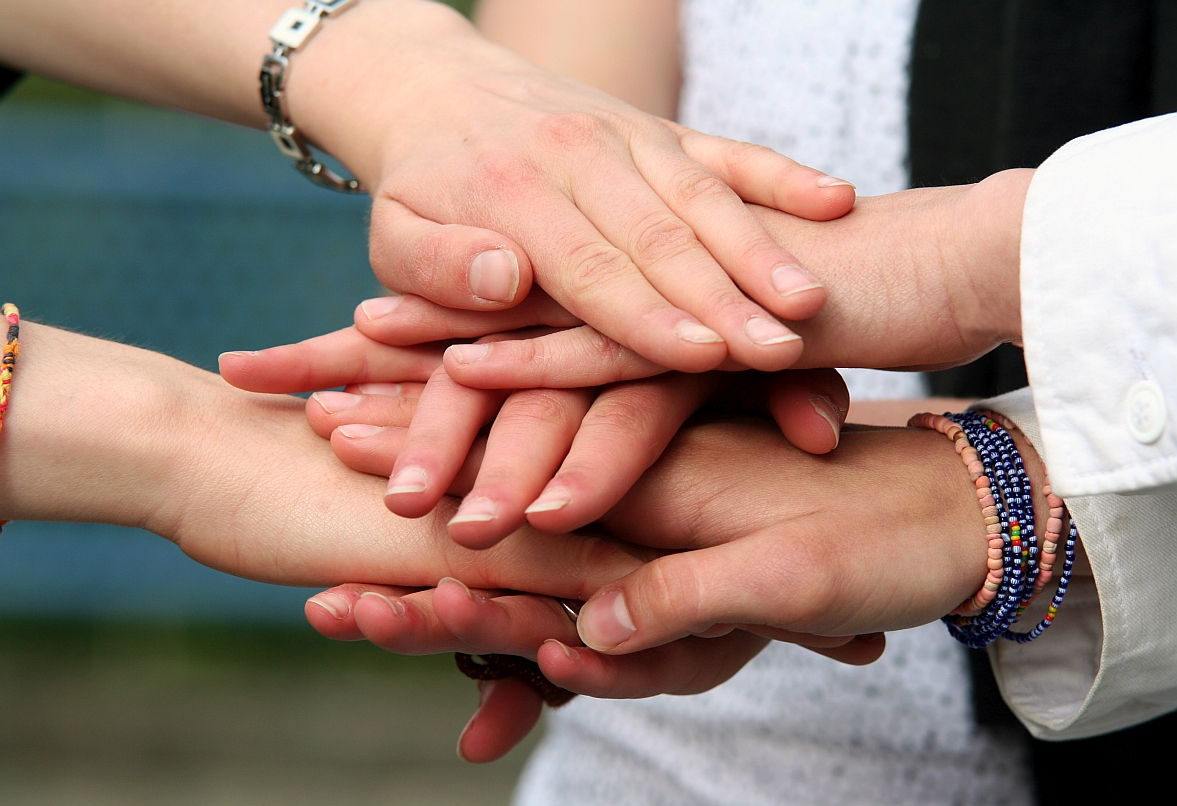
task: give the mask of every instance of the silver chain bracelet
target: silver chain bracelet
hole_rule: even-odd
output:
[[[340,177],[316,159],[307,141],[285,114],[282,102],[290,54],[306,42],[318,27],[323,18],[342,11],[354,4],[357,0],[306,0],[305,9],[290,8],[268,33],[275,49],[264,57],[260,75],[260,88],[263,107],[270,118],[269,131],[279,150],[294,161],[294,167],[315,184],[344,193],[362,193],[366,191],[357,179]]]

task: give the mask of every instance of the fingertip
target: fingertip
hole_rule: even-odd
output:
[[[571,527],[567,525],[575,520],[575,515],[568,510],[573,500],[573,493],[566,484],[557,484],[555,478],[545,489],[524,511],[527,521],[534,527],[542,531],[552,533],[563,533],[583,525],[579,523]]]
[[[773,379],[773,385],[769,394],[769,408],[782,433],[795,447],[812,454],[823,454],[834,450],[840,442],[840,434],[849,410],[849,397],[843,378],[834,370],[823,369],[794,371]]]
[[[807,194],[804,212],[798,210],[796,214],[815,221],[827,221],[836,219],[846,215],[854,208],[857,197],[855,186],[848,181],[840,178],[823,175],[814,180],[816,189],[811,196]]]
[[[376,321],[395,312],[404,302],[407,297],[393,292],[386,295],[362,301],[354,311],[354,323],[359,326]]]
[[[309,624],[321,635],[332,640],[354,641],[363,639],[355,624],[352,611],[354,600],[358,598],[352,595],[345,589],[338,588],[320,592],[309,598],[304,605],[304,614]]]
[[[850,642],[837,650],[838,654],[836,659],[846,664],[859,666],[868,665],[875,662],[884,654],[886,647],[886,639],[885,634],[881,632],[857,636]]]
[[[435,495],[430,492],[430,474],[423,466],[410,464],[395,470],[390,478],[383,498],[388,509],[401,517],[412,518],[423,517],[431,511],[437,502]]]
[[[539,721],[544,703],[536,692],[524,683],[514,678],[505,679],[479,682],[479,705],[460,735],[457,745],[457,755],[464,761],[471,763],[486,763],[499,759],[521,742]]]
[[[856,186],[852,183],[846,180],[828,175],[823,175],[818,177],[815,183],[818,188],[824,189],[829,188],[844,187],[848,188],[852,191],[856,191]]]
[[[537,651],[537,662],[545,676],[554,683],[562,687],[571,690],[581,671],[585,660],[585,653],[592,654],[591,650],[569,646],[553,637],[544,641]]]
[[[219,364],[223,364],[227,361],[232,362],[236,359],[247,359],[258,356],[260,351],[230,351],[221,353],[218,357]]]
[[[520,262],[516,251],[503,246],[479,252],[471,260],[467,275],[469,289],[477,301],[498,303],[508,306],[516,304],[520,300],[519,293],[522,282]]]
[[[804,320],[817,314],[826,304],[828,297],[828,290],[822,281],[796,263],[783,263],[771,269],[770,276],[771,284],[779,297],[772,310],[779,316],[788,320]]]
[[[231,351],[222,353],[218,357],[218,371],[222,378],[231,385],[243,389],[249,390],[249,381],[254,373],[255,366],[252,360],[260,355],[260,351]]]

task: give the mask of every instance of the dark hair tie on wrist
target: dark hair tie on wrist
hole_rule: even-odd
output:
[[[473,655],[455,652],[455,659],[458,669],[467,677],[477,680],[496,680],[512,677],[519,679],[535,690],[548,706],[555,708],[565,704],[575,697],[575,693],[559,687],[545,677],[537,663],[521,657],[503,654]]]

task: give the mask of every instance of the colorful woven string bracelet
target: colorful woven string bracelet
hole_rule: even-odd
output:
[[[20,314],[18,308],[10,303],[4,303],[2,310],[2,314],[6,322],[4,350],[0,367],[0,433],[3,429],[4,416],[8,408],[10,392],[16,363],[19,353],[19,332]],[[8,522],[0,520],[0,530]]]
[[[937,430],[952,440],[975,486],[988,537],[987,576],[979,592],[943,618],[954,638],[971,647],[982,648],[1000,637],[1022,643],[1035,639],[1052,623],[1070,581],[1078,532],[1061,499],[1054,495],[1047,482],[1044,489],[1050,511],[1041,551],[1038,546],[1031,486],[1023,461],[1009,432],[1017,428],[1005,418],[991,413],[968,412],[954,415],[919,414],[909,420],[909,426]],[[1051,579],[1065,514],[1069,525],[1062,576],[1045,618],[1027,633],[1015,632],[1010,628],[1021,617],[1034,595],[1040,592]]]

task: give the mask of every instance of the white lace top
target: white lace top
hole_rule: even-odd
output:
[[[1025,748],[1018,737],[974,726],[965,656],[940,623],[889,635],[883,659],[868,667],[848,667],[788,644],[772,644],[729,682],[704,695],[629,701],[578,699],[551,716],[548,735],[528,765],[516,796],[516,806],[693,805],[826,804],[1030,804],[1033,800]],[[684,81],[679,120],[695,129],[767,145],[800,161],[854,182],[863,196],[891,192],[905,187],[907,65],[917,0],[683,0]],[[845,373],[853,396],[860,398],[915,397],[925,393],[920,377],[910,374],[855,370]]]

